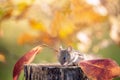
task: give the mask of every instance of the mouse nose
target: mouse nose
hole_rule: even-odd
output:
[[[60,62],[61,65],[64,65],[66,63],[64,62]]]

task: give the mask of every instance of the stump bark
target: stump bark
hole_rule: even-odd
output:
[[[33,64],[29,64],[31,65],[26,65],[24,66],[24,70],[25,80],[88,80],[88,79],[83,72],[80,67],[76,66],[67,66],[53,65],[47,65]]]

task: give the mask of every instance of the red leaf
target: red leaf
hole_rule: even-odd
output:
[[[80,62],[80,64],[79,64],[82,69],[87,76],[93,80],[112,80],[112,78],[120,76],[120,68],[118,64],[114,61],[110,59],[98,59],[96,60],[89,60]]]
[[[14,67],[13,72],[13,80],[18,80],[19,75],[21,71],[23,68],[24,64],[28,64],[32,62],[34,59],[37,53],[42,50],[42,47],[38,46],[34,48],[28,52],[17,61]]]

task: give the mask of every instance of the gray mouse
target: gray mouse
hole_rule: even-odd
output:
[[[78,51],[73,49],[70,45],[68,48],[64,49],[61,47],[59,48],[58,55],[58,60],[61,65],[78,65],[80,61],[84,60],[84,55]]]

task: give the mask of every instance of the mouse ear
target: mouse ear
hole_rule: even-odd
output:
[[[59,47],[59,51],[61,51],[63,49],[62,45]]]
[[[71,52],[72,51],[72,47],[70,45],[67,49],[68,52]]]

